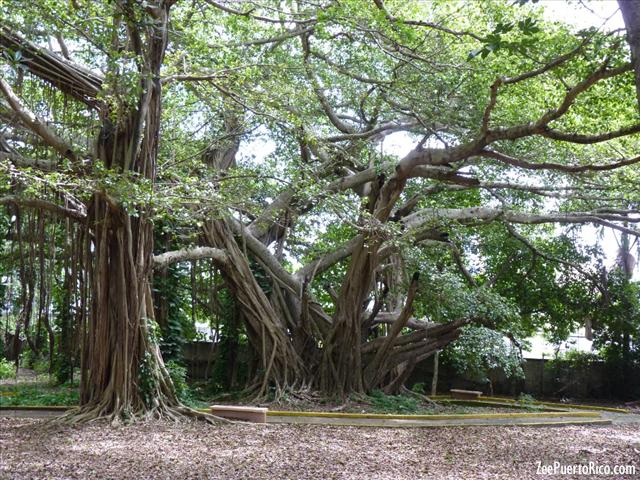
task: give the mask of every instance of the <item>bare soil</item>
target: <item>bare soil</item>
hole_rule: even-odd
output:
[[[568,427],[546,428],[489,427],[398,429],[285,425],[230,424],[213,426],[196,422],[175,423],[151,422],[125,427],[114,427],[101,423],[70,427],[46,425],[41,420],[0,418],[0,478],[5,479],[225,479],[418,479],[533,479],[550,478],[536,474],[538,461],[547,466],[556,461],[566,464],[632,465],[640,472],[640,432],[636,425],[617,425],[605,427]],[[613,476],[605,478],[638,478],[638,476]],[[555,478],[575,478],[570,475]]]

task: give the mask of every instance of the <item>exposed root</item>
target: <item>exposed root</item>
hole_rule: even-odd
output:
[[[311,384],[304,382],[283,386],[276,383],[264,393],[260,393],[261,387],[261,381],[257,381],[251,385],[237,395],[232,398],[228,395],[221,395],[215,398],[222,401],[231,401],[236,400],[242,404],[251,404],[263,406],[280,407],[295,405],[315,404],[325,401],[326,397],[322,395],[319,391],[312,389]]]
[[[277,380],[273,380],[270,385],[266,382],[267,388],[265,388],[265,382],[262,376],[241,392],[240,398],[246,399],[251,403],[267,404],[285,402],[292,399],[304,400],[308,400],[310,395],[317,399],[322,398],[312,391],[311,384],[304,381],[298,381],[291,384],[281,385]]]
[[[208,413],[185,406],[182,406],[175,408],[178,413],[186,418],[192,418],[192,419],[205,421],[211,424],[238,423],[231,420],[213,415],[213,414]]]
[[[428,403],[433,406],[439,406],[439,404],[425,395],[413,391],[404,386],[401,387],[401,392],[404,394],[412,396],[417,398],[423,401]]]
[[[154,407],[150,409],[134,411],[126,408],[120,408],[116,411],[106,412],[99,406],[90,405],[72,408],[60,416],[52,418],[48,422],[52,424],[74,425],[98,421],[104,421],[109,423],[114,426],[124,425],[153,420],[168,420],[176,422],[191,420],[205,421],[211,424],[235,423],[233,421],[182,405],[172,406]]]

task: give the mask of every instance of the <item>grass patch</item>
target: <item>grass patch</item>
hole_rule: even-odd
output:
[[[54,385],[50,383],[34,383],[28,383],[8,385],[0,385],[0,406],[4,407],[13,406],[73,406],[78,405],[79,401],[78,385]]]
[[[486,406],[470,403],[468,404],[448,402],[439,402],[434,405],[423,401],[418,398],[406,395],[385,395],[384,393],[376,391],[366,397],[365,401],[359,405],[361,413],[373,413],[407,415],[424,415],[457,414],[498,413],[509,413],[513,411],[515,407],[503,406]],[[353,408],[348,408],[344,411],[357,411]],[[532,406],[531,410],[539,410]]]
[[[403,395],[386,395],[380,391],[374,391],[368,396],[367,401],[370,405],[370,412],[372,413],[405,414],[416,414],[425,408],[417,398]]]
[[[7,379],[15,377],[15,368],[14,364],[3,358],[0,358],[0,380]]]
[[[34,382],[25,382],[0,385],[0,407],[21,406],[75,406],[79,404],[79,389],[77,383],[71,384],[56,385],[52,382],[44,381],[36,381]],[[193,408],[206,408],[210,404],[187,395],[188,391],[181,391],[181,399],[184,404]]]
[[[515,403],[521,407],[527,410],[534,411],[539,411],[544,410],[544,406],[537,402],[535,398],[528,394],[521,393],[516,402]]]
[[[513,405],[491,405],[461,404],[453,403],[448,400],[438,401],[434,404],[415,395],[387,395],[380,391],[375,391],[368,395],[353,395],[343,401],[339,399],[322,397],[317,392],[313,393],[306,392],[300,395],[293,394],[284,396],[275,401],[265,401],[257,403],[250,397],[242,396],[240,392],[233,392],[218,394],[214,396],[206,395],[206,391],[192,385],[193,396],[200,401],[200,408],[215,404],[257,405],[280,411],[316,412],[359,413],[402,415],[435,415],[493,413],[511,413],[520,407]]]
[[[347,413],[364,413],[410,415],[463,414],[482,413],[499,413],[512,412],[516,409],[535,412],[544,410],[543,406],[526,402],[519,402],[513,405],[495,406],[483,406],[470,403],[465,405],[448,401],[440,401],[435,405],[409,395],[386,395],[380,391],[376,391],[367,396],[354,396],[342,405],[319,397],[304,402],[294,401],[268,405],[271,409],[311,411],[337,411]],[[0,384],[0,407],[19,406],[76,406],[79,402],[78,383],[58,385],[48,381],[34,381],[6,384]],[[213,397],[205,395],[202,386],[194,385],[181,385],[182,389],[181,401],[193,408],[207,408],[213,403],[227,403],[246,404],[248,399],[242,397],[240,392],[230,392]]]

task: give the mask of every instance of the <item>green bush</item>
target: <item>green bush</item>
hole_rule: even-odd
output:
[[[187,371],[186,367],[182,366],[177,361],[172,360],[166,363],[166,366],[175,389],[176,395],[181,402],[190,402],[192,399],[191,391],[186,381]]]
[[[414,392],[422,395],[426,394],[426,386],[424,382],[418,382],[413,385],[411,389]]]
[[[14,378],[15,374],[15,369],[14,364],[4,359],[0,359],[0,379]]]
[[[71,363],[66,355],[61,354],[56,356],[54,368],[54,375],[56,382],[61,385],[66,383],[72,380],[74,368],[72,363]]]
[[[443,365],[451,366],[458,373],[483,384],[491,380],[491,372],[495,370],[501,370],[508,379],[524,379],[523,362],[519,350],[512,345],[505,342],[505,338],[502,333],[482,326],[465,326],[460,337],[443,351]]]
[[[47,359],[39,358],[34,361],[33,365],[33,369],[38,375],[42,375],[50,373],[49,372],[49,362]]]
[[[374,412],[384,413],[407,414],[416,413],[419,409],[419,402],[417,398],[400,395],[385,395],[382,391],[376,390],[369,395],[369,401]]]
[[[524,393],[521,393],[518,397],[518,399],[517,399],[519,403],[527,404],[531,404],[535,402],[536,401],[534,397],[532,395]]]
[[[0,387],[1,402],[3,406],[71,406],[78,405],[79,401],[79,395],[77,386],[71,385],[56,386],[48,383],[36,383],[34,384],[24,384]]]

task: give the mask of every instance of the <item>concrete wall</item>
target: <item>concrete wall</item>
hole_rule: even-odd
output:
[[[616,380],[605,363],[593,363],[577,369],[571,369],[567,363],[538,359],[528,359],[523,366],[525,379],[510,380],[500,371],[490,372],[494,394],[516,396],[522,393],[531,395],[537,398],[550,397],[559,398],[626,399],[635,397],[633,392],[640,391],[640,369],[631,372],[622,385],[615,385]],[[447,393],[452,388],[480,390],[487,395],[491,393],[488,382],[484,384],[465,377],[441,365],[438,386],[438,393]],[[414,384],[420,382],[424,383],[427,391],[430,391],[433,368],[433,359],[429,359],[417,366],[408,383],[410,387]]]
[[[592,363],[581,369],[571,369],[566,365],[556,363],[553,369],[548,360],[538,359],[528,359],[523,366],[525,379],[513,380],[507,379],[502,371],[496,370],[490,374],[494,391],[492,393],[488,383],[483,384],[459,374],[441,364],[438,385],[438,393],[448,393],[450,389],[455,388],[479,390],[486,394],[517,396],[522,393],[528,394],[538,398],[549,398],[553,397],[605,399],[615,398],[615,386],[606,365],[602,363]],[[216,360],[217,350],[212,342],[193,342],[184,345],[183,352],[189,377],[193,379],[207,379],[211,373]],[[416,383],[424,383],[426,391],[430,392],[434,360],[430,358],[417,365],[407,384],[410,388]],[[626,380],[624,387],[628,387],[629,394],[620,398],[632,397],[631,393],[636,389],[640,392],[640,369]],[[239,362],[248,362],[249,353],[245,345],[239,349]]]
[[[188,377],[191,379],[207,379],[211,374],[218,356],[218,350],[215,343],[206,341],[198,341],[196,342],[190,342],[183,345],[183,356],[187,370]],[[249,362],[250,356],[248,349],[245,345],[238,345],[238,363],[245,363]]]
[[[187,373],[189,378],[196,379],[205,379],[211,374],[211,370],[217,357],[217,350],[213,342],[190,342],[183,345],[182,351],[184,360],[187,367]]]

